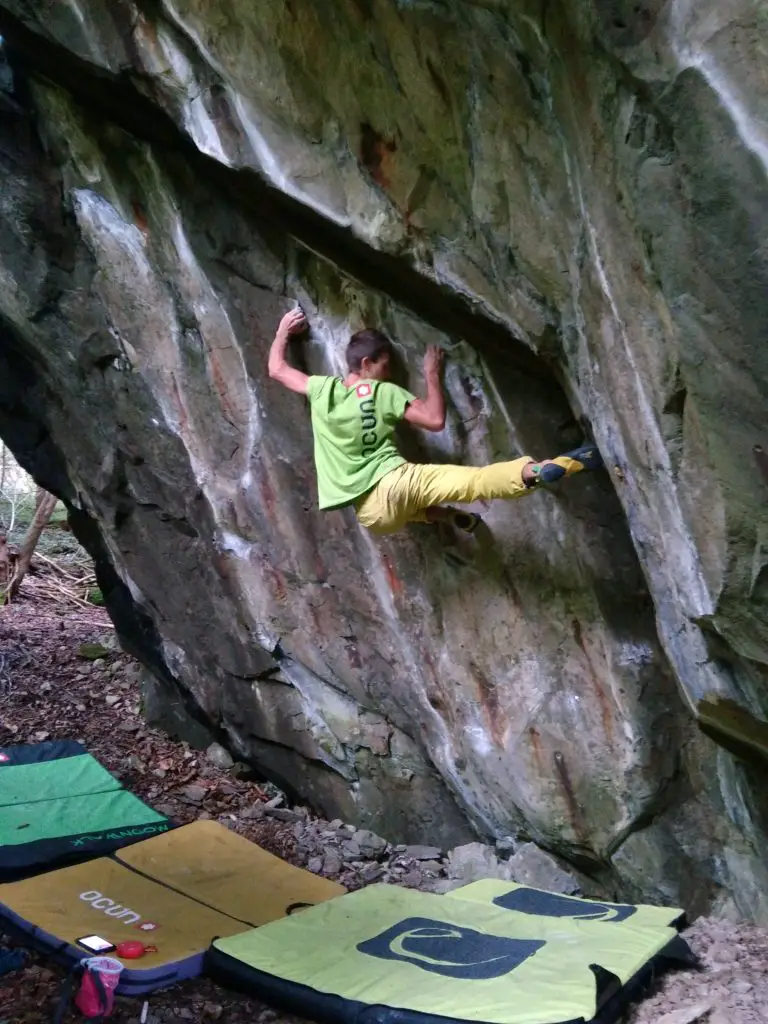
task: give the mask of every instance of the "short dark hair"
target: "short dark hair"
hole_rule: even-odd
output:
[[[365,358],[375,361],[385,354],[390,354],[392,350],[392,343],[384,333],[376,329],[366,328],[352,335],[346,350],[347,365],[350,372],[356,372],[360,370],[362,362]]]

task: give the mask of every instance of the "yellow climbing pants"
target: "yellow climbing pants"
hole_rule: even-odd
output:
[[[512,461],[495,463],[484,467],[468,467],[452,465],[424,465],[407,463],[386,474],[355,506],[359,522],[373,533],[382,534],[395,532],[409,522],[427,522],[426,508],[453,501],[465,503],[490,499],[514,499],[534,492],[525,486],[522,476],[523,467],[534,461],[526,456]]]

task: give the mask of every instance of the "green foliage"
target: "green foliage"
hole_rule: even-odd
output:
[[[78,649],[78,655],[85,659],[93,661],[107,656],[111,653],[109,649],[98,643],[83,643]]]

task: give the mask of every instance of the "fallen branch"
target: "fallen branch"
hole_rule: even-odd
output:
[[[84,581],[84,577],[76,576],[69,573],[57,562],[39,552],[35,552],[35,560],[40,560],[50,566],[56,571],[74,582],[81,583]],[[93,575],[90,571],[87,575]]]
[[[94,606],[86,600],[80,597],[70,589],[59,583],[54,579],[50,578],[46,580],[35,580],[29,588],[38,594],[51,598],[60,600],[61,599],[58,595],[71,601],[79,606],[85,607],[90,609]]]

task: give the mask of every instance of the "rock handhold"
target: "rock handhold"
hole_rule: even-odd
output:
[[[524,844],[508,861],[508,876],[512,881],[535,888],[568,895],[576,894],[580,888],[578,881],[561,867],[555,858],[530,842]]]
[[[697,1002],[697,1003],[675,1009],[664,1014],[656,1020],[656,1024],[694,1024],[703,1018],[708,1017],[713,1009],[713,1004],[710,1002]]]
[[[234,760],[227,750],[220,744],[215,742],[207,748],[206,754],[207,758],[214,766],[224,770],[228,770],[234,766]]]
[[[343,865],[343,861],[340,852],[334,848],[328,848],[325,852],[322,862],[322,874],[329,876],[336,876],[341,872]]]
[[[207,795],[207,790],[202,785],[192,784],[184,787],[182,791],[182,796],[187,802],[200,805]]]
[[[508,879],[507,865],[500,863],[492,847],[486,845],[479,842],[474,842],[457,847],[448,854],[448,878],[460,880],[464,885],[482,879],[493,878]]]
[[[369,830],[359,830],[354,833],[354,840],[360,848],[361,854],[364,857],[373,859],[383,854],[386,850],[388,845],[387,841]]]
[[[421,845],[410,845],[403,848],[402,852],[404,857],[420,861],[439,861],[442,855],[442,851],[437,847]]]
[[[441,878],[433,881],[426,885],[424,889],[439,895],[443,895],[456,889],[460,888],[465,884],[461,879]]]

